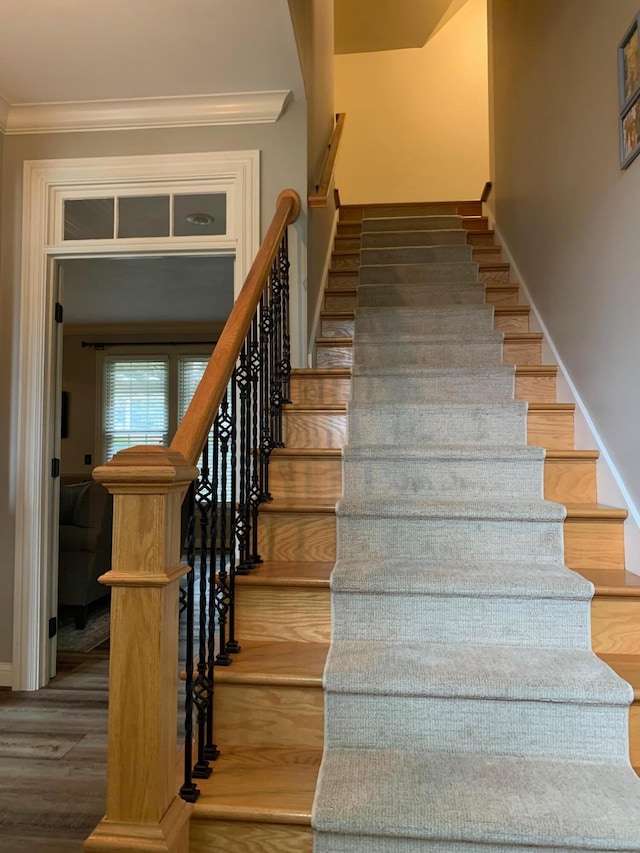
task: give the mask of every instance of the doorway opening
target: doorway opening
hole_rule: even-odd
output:
[[[50,656],[50,677],[73,656],[91,651],[109,638],[109,589],[97,581],[111,566],[112,500],[102,485],[92,480],[92,468],[107,462],[120,449],[137,444],[169,444],[233,305],[234,257],[177,254],[153,257],[117,257],[59,259],[56,264],[58,302],[63,306],[59,360],[54,371],[60,408],[51,444],[59,444],[59,477],[51,481],[54,491],[51,541],[59,544],[50,556],[51,618],[58,619]]]

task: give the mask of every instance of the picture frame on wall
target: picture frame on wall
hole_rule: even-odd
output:
[[[638,13],[625,33],[618,47],[619,104],[620,108],[619,120],[620,132],[620,154],[621,168],[626,169],[640,152],[640,13]]]

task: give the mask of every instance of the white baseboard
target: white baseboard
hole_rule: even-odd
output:
[[[581,449],[597,449],[600,454],[597,464],[597,483],[599,503],[622,507],[628,511],[628,517],[625,523],[625,562],[628,570],[640,574],[640,513],[629,493],[619,472],[613,462],[580,394],[560,356],[552,338],[532,298],[523,276],[498,227],[494,221],[493,226],[499,244],[515,275],[516,280],[532,310],[532,331],[541,331],[544,336],[542,357],[543,362],[558,365],[557,397],[559,402],[575,403],[575,447]]]
[[[336,208],[328,247],[322,274],[322,279],[314,312],[314,318],[308,341],[308,367],[314,367],[315,355],[315,341],[320,318],[325,290],[327,286],[333,251],[333,245],[337,229],[337,225],[339,217],[339,208]]]
[[[13,668],[11,662],[0,662],[0,687],[11,687],[13,682]]]

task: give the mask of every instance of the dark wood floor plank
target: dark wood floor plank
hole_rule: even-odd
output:
[[[33,734],[34,754],[26,758],[0,757],[0,853],[17,853],[21,851],[37,853],[81,853],[83,841],[103,816],[105,804],[108,690],[108,645],[85,655],[66,655],[58,661],[58,674],[48,687],[33,693],[14,693],[0,690],[0,730],[17,734]],[[65,755],[44,759],[37,748],[43,737],[77,739]]]

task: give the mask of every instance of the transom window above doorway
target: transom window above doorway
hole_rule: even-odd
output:
[[[127,195],[87,198],[68,198],[64,200],[64,241],[138,239],[179,237],[221,236],[227,234],[227,193],[178,193]]]

